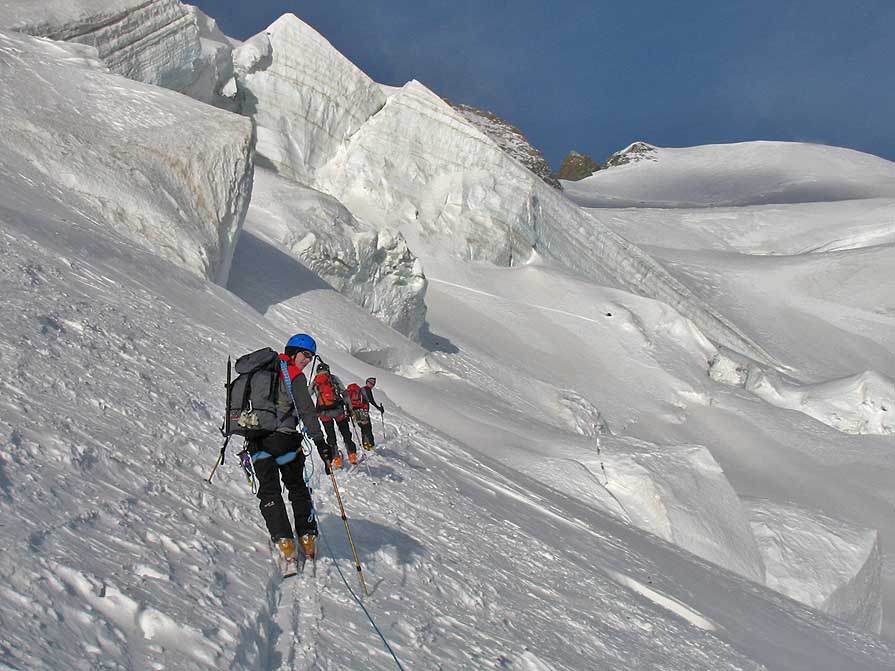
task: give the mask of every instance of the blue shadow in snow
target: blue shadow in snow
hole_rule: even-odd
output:
[[[247,231],[242,231],[234,255],[228,280],[227,288],[263,315],[272,306],[309,291],[323,289],[335,291],[333,287],[320,278],[316,273],[303,265],[299,260]]]

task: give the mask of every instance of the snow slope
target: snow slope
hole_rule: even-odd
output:
[[[895,196],[895,166],[889,161],[853,150],[806,143],[748,142],[687,148],[657,148],[642,160],[600,171],[580,181],[562,183],[570,198],[586,207],[693,207],[827,202]]]
[[[758,459],[736,450],[756,451],[756,441],[745,437],[752,429],[737,425],[735,436],[711,448],[740,493],[774,492],[779,501],[792,501],[881,530],[885,538],[887,523],[872,522],[875,506],[866,499],[889,498],[887,479],[891,463],[891,400],[895,391],[895,348],[892,298],[893,234],[892,163],[837,148],[773,143],[746,143],[725,148],[727,170],[743,170],[741,202],[753,202],[756,193],[753,169],[760,151],[771,150],[764,163],[778,162],[781,182],[793,184],[807,174],[830,186],[828,201],[690,209],[682,206],[695,194],[711,205],[710,166],[717,166],[718,146],[677,150],[688,157],[689,168],[675,176],[682,192],[670,201],[674,208],[590,209],[591,213],[609,226],[642,245],[665,264],[673,274],[734,321],[742,331],[777,355],[786,351],[786,369],[772,370],[722,350],[710,369],[714,378],[749,390],[763,401],[811,417],[842,432],[883,435],[879,441],[865,437],[855,441],[836,431],[823,449],[815,441],[824,431],[796,419],[797,434],[781,439],[782,426],[776,420],[762,430]],[[792,497],[789,484],[779,474],[781,458],[791,462],[794,453],[812,456],[791,476],[809,480],[821,475],[815,459],[835,465],[833,472],[816,480],[817,492],[828,491],[827,478],[836,482],[837,489],[855,487],[852,493],[837,492],[836,502],[800,489],[807,496]],[[637,184],[642,193],[660,192],[668,185],[658,167],[667,156],[659,149],[659,162],[644,161],[623,167],[622,186]],[[885,552],[883,556],[884,603],[892,605],[895,568]],[[768,443],[783,448],[774,458],[765,451]],[[829,159],[822,165],[812,162],[819,152]]]
[[[351,582],[350,553],[326,480],[314,474],[325,549],[315,574],[277,588],[255,505],[237,468],[228,460],[212,487],[202,483],[216,454],[215,435],[224,354],[284,339],[290,331],[256,313],[234,296],[128,244],[111,230],[78,217],[19,180],[4,178],[3,193],[17,187],[44,211],[8,210],[3,214],[3,292],[5,307],[21,317],[3,325],[5,409],[0,425],[4,513],[2,662],[11,668],[161,667],[168,669],[236,668],[394,668],[394,663],[340,581],[337,565]],[[366,605],[406,668],[582,668],[598,658],[606,668],[677,669],[880,669],[895,663],[895,653],[886,644],[684,553],[469,447],[401,412],[389,397],[403,386],[395,376],[385,376],[382,398],[390,409],[380,451],[363,467],[339,478],[371,591]],[[344,298],[311,282],[279,307],[317,334],[345,377],[362,373],[364,365],[328,340],[327,329],[345,333],[346,320],[371,319]]]
[[[203,483],[216,456],[224,358],[266,345],[276,346],[297,330],[310,331],[344,380],[376,374],[389,412],[376,428],[381,449],[356,469],[338,476],[371,593],[365,605],[407,668],[586,668],[594,663],[616,669],[886,669],[895,665],[891,644],[852,627],[876,626],[872,614],[891,577],[891,557],[884,554],[880,589],[874,587],[873,545],[858,527],[878,529],[882,551],[893,534],[891,437],[847,435],[802,413],[775,407],[707,375],[719,348],[669,305],[594,283],[534,254],[525,268],[500,268],[463,263],[430,247],[424,260],[430,273],[428,324],[415,344],[343,297],[305,265],[264,238],[279,227],[253,213],[236,250],[229,291],[174,264],[154,245],[133,244],[140,207],[113,226],[116,210],[91,207],[41,166],[39,152],[27,146],[0,152],[0,294],[8,319],[1,324],[0,505],[4,529],[0,559],[0,663],[10,668],[394,668],[394,662],[347,589],[357,589],[341,519],[319,464],[311,475],[323,533],[323,555],[314,573],[282,586],[275,579],[255,503],[231,457],[210,486]],[[804,599],[832,575],[849,586],[825,604],[853,626],[793,601],[757,583],[767,571],[742,494],[822,511],[825,529],[780,544],[803,549],[837,531],[841,552],[829,557],[806,551],[800,591]],[[67,98],[46,98],[48,110],[82,102],[80,88],[64,86],[84,68],[84,50],[5,34],[5,55],[20,64],[44,59],[53,66],[32,70]],[[105,182],[109,202],[154,195],[137,180],[92,179]],[[107,174],[110,151],[67,155],[83,177]],[[170,108],[169,138],[195,136],[191,105]],[[103,75],[108,109],[145,87]],[[114,137],[118,114],[93,117],[84,134]],[[195,244],[172,212],[161,219],[181,247]],[[769,338],[787,358],[806,357],[795,342]],[[261,189],[250,206],[258,214],[277,210]],[[51,131],[81,126],[47,111]],[[12,96],[25,96],[33,82],[10,77]],[[333,201],[305,192],[314,207],[339,208]],[[196,175],[214,176],[218,164],[199,161]],[[852,341],[845,332],[824,346],[829,352]],[[725,310],[733,295],[707,296]],[[836,300],[850,300],[847,285]]]

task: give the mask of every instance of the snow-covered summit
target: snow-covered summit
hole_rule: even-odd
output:
[[[689,148],[653,148],[646,153],[647,160],[641,160],[600,171],[581,181],[563,184],[570,198],[586,207],[692,207],[826,202],[895,196],[895,164],[882,158],[848,149],[804,143],[755,141],[731,144],[707,145]]]

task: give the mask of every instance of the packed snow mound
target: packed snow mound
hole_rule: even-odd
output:
[[[582,181],[562,183],[568,196],[584,207],[691,207],[776,204],[837,201],[895,196],[895,163],[869,154],[847,149],[815,144],[759,141],[742,143],[709,145],[687,148],[654,148],[646,159],[599,171]]]
[[[748,515],[719,465],[704,446],[654,445],[628,438],[623,440],[603,436],[602,464],[595,459],[585,462],[594,474],[601,478],[605,467],[605,486],[622,506],[633,524],[712,562],[762,584],[765,580],[765,567],[751,528]]]
[[[234,50],[235,92],[243,113],[252,117],[257,124],[257,152],[283,174],[313,187],[315,173],[360,126],[384,104],[385,97],[378,85],[334,48],[328,41],[293,14],[284,14],[265,30]]]
[[[427,282],[420,263],[408,248],[400,234],[377,230],[356,220],[339,202],[329,196],[279,177],[263,168],[255,171],[253,202],[264,205],[250,206],[246,221],[245,231],[297,258],[333,287],[367,309],[374,316],[407,336],[417,340],[426,315],[425,295]],[[272,270],[270,282],[283,281]],[[289,288],[284,282],[283,295],[288,296]]]
[[[769,403],[778,407],[801,412],[845,433],[895,435],[895,382],[873,370],[835,380],[810,384],[800,384],[775,371],[733,355],[722,348],[709,362],[709,376],[716,381],[742,387]]]
[[[177,90],[187,89],[193,81],[196,64],[202,61],[203,52],[195,13],[177,0],[39,0],[33,1],[10,0],[0,5],[0,26],[55,40],[77,42],[95,47],[101,60],[114,72],[135,80]]]
[[[0,101],[0,132],[6,140],[0,148],[0,163],[8,170],[28,164],[40,173],[42,182],[58,188],[58,197],[190,271],[219,283],[225,282],[236,239],[249,202],[253,167],[251,122],[163,89],[134,82],[109,73],[87,57],[94,51],[82,46],[48,41],[4,31],[0,33],[0,45],[10,57],[0,62],[0,86],[6,93]]]
[[[879,633],[881,624],[881,596],[880,589],[881,559],[878,532],[835,519],[821,513],[796,506],[751,499],[746,502],[754,532],[766,566],[767,585],[798,601],[843,619],[860,628]]]

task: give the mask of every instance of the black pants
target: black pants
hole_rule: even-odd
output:
[[[368,417],[366,422],[360,421],[358,423],[361,433],[363,443],[371,447],[375,445],[374,437],[372,427],[372,422],[369,417]]]
[[[340,419],[334,420],[330,418],[320,417],[326,435],[327,441],[335,455],[337,447],[337,442],[335,430],[337,425],[342,437],[344,443],[349,454],[356,453],[357,448],[353,440],[352,435],[349,418],[344,416]]]
[[[275,433],[261,440],[249,444],[249,448],[258,484],[257,496],[260,502],[260,510],[272,539],[293,538],[293,531],[281,493],[280,477],[288,490],[295,521],[295,536],[309,534],[317,535],[316,520],[310,519],[312,510],[311,494],[303,479],[304,458],[301,448],[302,440],[301,434]]]

